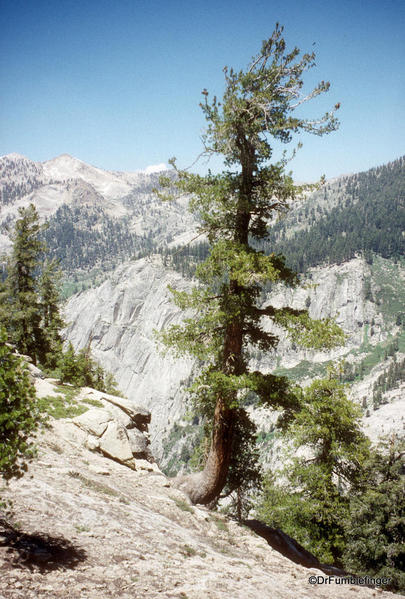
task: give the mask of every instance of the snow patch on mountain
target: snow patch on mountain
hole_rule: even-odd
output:
[[[156,165],[151,165],[147,167],[142,172],[146,174],[157,173],[168,170],[168,168],[166,164],[165,163],[161,163]]]

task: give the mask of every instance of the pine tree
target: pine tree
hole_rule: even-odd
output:
[[[346,568],[360,575],[367,574],[376,577],[386,577],[391,580],[389,589],[405,591],[405,478],[404,470],[405,440],[394,436],[388,440],[382,441],[376,451],[372,453],[364,466],[363,475],[363,486],[351,493],[350,516],[345,522],[346,544],[343,560]]]
[[[39,238],[41,227],[38,214],[33,204],[27,208],[19,208],[20,217],[16,222],[15,229],[12,237],[13,241],[13,249],[8,264],[8,276],[6,282],[7,292],[6,305],[9,309],[9,330],[12,340],[19,352],[29,355],[35,363],[44,359],[44,339],[41,327],[41,310],[36,287],[36,280],[40,257],[46,248]]]
[[[39,224],[39,216],[33,204],[26,208],[19,208],[20,217],[16,222],[13,238],[13,249],[7,264],[7,276],[4,283],[0,287],[0,321],[7,329],[11,340],[20,353],[29,355],[35,363],[39,362],[44,366],[54,368],[62,351],[61,331],[64,325],[59,308],[60,297],[59,288],[61,275],[55,261],[46,257],[47,248],[40,238],[45,226]]]
[[[4,328],[0,327],[0,475],[7,480],[13,477],[19,477],[26,471],[28,462],[35,454],[32,436],[40,421],[39,414],[36,407],[36,401],[35,390],[30,380],[27,369],[22,360],[14,355],[11,349],[7,344],[7,335]]]
[[[77,360],[72,343],[70,341],[67,348],[60,357],[58,363],[60,379],[62,383],[68,382],[74,384],[80,384],[81,382],[77,381],[78,376],[80,377],[81,375],[78,368]]]
[[[203,90],[204,100],[201,105],[208,124],[203,140],[206,154],[222,156],[227,170],[217,175],[200,176],[177,170],[178,177],[174,184],[175,192],[191,194],[190,209],[201,221],[200,232],[206,235],[211,245],[209,257],[195,271],[200,283],[190,294],[173,291],[174,300],[181,309],[195,309],[196,317],[185,319],[183,326],[172,327],[162,335],[164,342],[178,354],[189,353],[206,364],[193,386],[194,403],[212,425],[211,446],[203,471],[181,478],[177,482],[194,503],[209,503],[217,498],[226,483],[229,470],[236,459],[233,442],[244,400],[249,392],[255,393],[262,405],[283,409],[287,418],[298,403],[285,378],[250,370],[248,364],[248,347],[253,346],[262,351],[271,351],[277,346],[278,337],[264,329],[264,317],[270,318],[276,326],[284,328],[295,343],[308,347],[328,347],[341,339],[340,330],[331,322],[311,321],[306,310],[296,310],[289,308],[259,307],[261,286],[269,282],[295,285],[298,278],[286,265],[283,257],[273,253],[267,256],[253,247],[253,243],[267,237],[269,222],[303,191],[286,172],[287,158],[271,163],[275,143],[289,143],[294,133],[305,132],[321,135],[336,130],[337,122],[333,110],[317,120],[308,120],[295,115],[294,110],[303,103],[327,91],[330,84],[322,82],[308,95],[302,93],[304,72],[314,66],[315,54],[305,54],[300,58],[298,48],[288,52],[278,24],[270,37],[245,72],[225,68],[225,91],[221,103],[215,97],[209,102],[207,90]],[[173,180],[163,178],[162,185],[173,186]]]
[[[258,515],[270,526],[279,528],[296,539],[323,562],[340,565],[345,545],[345,525],[350,516],[350,495],[362,485],[365,464],[370,455],[370,443],[360,428],[361,410],[346,397],[344,385],[338,382],[336,371],[330,371],[328,378],[315,381],[303,391],[300,409],[286,432],[291,446],[287,453],[289,459],[276,480],[274,476],[267,477]]]
[[[71,342],[69,342],[67,349],[59,355],[57,364],[61,382],[66,382],[78,386],[88,386],[98,390],[117,395],[122,395],[112,374],[105,371],[100,364],[92,358],[89,345],[82,349],[76,354]]]
[[[55,260],[45,260],[39,280],[38,289],[40,300],[41,326],[43,332],[44,350],[45,357],[44,360],[46,366],[54,368],[62,351],[62,343],[61,331],[65,324],[60,314],[60,293],[59,289],[60,285],[61,273]]]

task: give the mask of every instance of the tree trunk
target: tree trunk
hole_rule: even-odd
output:
[[[209,454],[203,471],[189,475],[177,477],[175,484],[188,495],[192,503],[208,504],[217,499],[226,483],[230,463],[232,455],[232,445],[236,415],[235,408],[229,408],[229,400],[218,397],[214,413],[212,438]],[[242,367],[243,326],[241,320],[236,320],[227,327],[224,342],[224,352],[222,366],[222,371],[226,374],[240,374]],[[238,293],[240,288],[235,281],[230,281],[230,293]]]
[[[200,472],[188,475],[176,477],[174,482],[175,486],[187,494],[193,504],[209,504],[218,498],[226,482],[231,456],[232,441],[234,428],[234,421],[235,417],[233,409],[226,409],[222,400],[218,400],[215,411],[212,437],[210,451],[204,469]]]
[[[177,477],[175,482],[176,486],[185,492],[193,503],[208,504],[217,499],[226,483],[230,463],[232,455],[232,445],[236,415],[235,408],[229,408],[229,400],[218,397],[214,413],[212,438],[209,454],[203,471],[189,475]],[[241,366],[243,335],[242,321],[236,320],[229,325],[225,334],[222,370],[225,374],[240,374]],[[239,287],[235,281],[230,281],[230,287],[231,293],[238,293]]]
[[[213,429],[210,450],[204,469],[200,472],[176,477],[175,486],[187,494],[193,503],[208,504],[217,499],[226,483],[229,468],[231,460],[236,410],[229,407],[229,400],[219,397],[216,404],[213,421]],[[243,317],[236,319],[227,326],[224,338],[224,347],[222,363],[222,372],[228,375],[233,374],[240,375],[243,371],[242,349],[243,345]],[[245,200],[249,197],[252,185],[252,166],[242,168],[243,180],[240,200],[236,215],[234,241],[248,246],[248,233],[251,214],[246,208]],[[230,280],[229,285],[229,293],[233,295],[239,295],[242,289],[236,280]]]

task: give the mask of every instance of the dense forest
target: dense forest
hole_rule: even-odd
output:
[[[154,245],[151,238],[136,235],[131,231],[128,219],[115,219],[109,216],[101,206],[87,205],[71,205],[63,204],[49,220],[47,228],[43,231],[43,237],[51,256],[57,259],[65,273],[70,274],[79,269],[84,270],[99,266],[105,270],[109,270],[124,260],[139,256],[154,251]]]
[[[308,225],[288,238],[287,233],[288,222],[280,222],[272,229],[268,240],[261,246],[265,253],[276,250],[286,255],[288,264],[299,272],[304,272],[307,268],[326,263],[342,263],[362,253],[367,257],[373,252],[385,258],[400,257],[404,252],[403,224],[405,220],[405,157],[396,161],[340,180],[332,187],[324,188],[324,204],[328,206],[328,196],[336,192],[345,199],[328,211],[324,209],[321,214],[313,212]]]

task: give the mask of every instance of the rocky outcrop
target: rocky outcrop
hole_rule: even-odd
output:
[[[174,599],[255,599],[259,597],[275,599],[352,599],[395,598],[392,593],[334,580],[321,583],[325,576],[315,561],[308,569],[289,560],[250,530],[218,513],[213,513],[202,507],[192,506],[180,491],[171,487],[167,478],[158,471],[132,470],[100,453],[89,450],[70,436],[67,431],[85,432],[66,420],[56,420],[38,438],[39,455],[29,466],[28,472],[19,480],[12,480],[6,489],[1,489],[1,499],[13,499],[14,518],[11,522],[0,516],[0,598],[5,599]],[[309,576],[320,577],[318,585],[309,584]]]
[[[52,406],[52,397],[72,406],[81,413],[75,417],[55,421],[54,425],[58,431],[60,436],[68,439],[72,442],[120,463],[134,470],[139,469],[158,470],[151,452],[148,428],[151,420],[151,413],[144,408],[136,406],[124,398],[106,393],[87,387],[82,388],[69,402],[63,397],[63,391],[69,390],[70,385],[60,386],[59,380],[46,378],[39,368],[28,365],[38,397],[48,399]],[[52,415],[52,409],[48,412]]]
[[[84,443],[89,450],[96,451],[133,469],[137,468],[137,460],[146,460],[153,463],[153,459],[149,446],[150,442],[147,430],[151,417],[149,412],[143,408],[139,408],[122,398],[104,393],[88,388],[84,388],[77,399],[83,403],[99,403],[104,407],[93,407],[82,414],[72,419],[72,423],[87,435]]]

